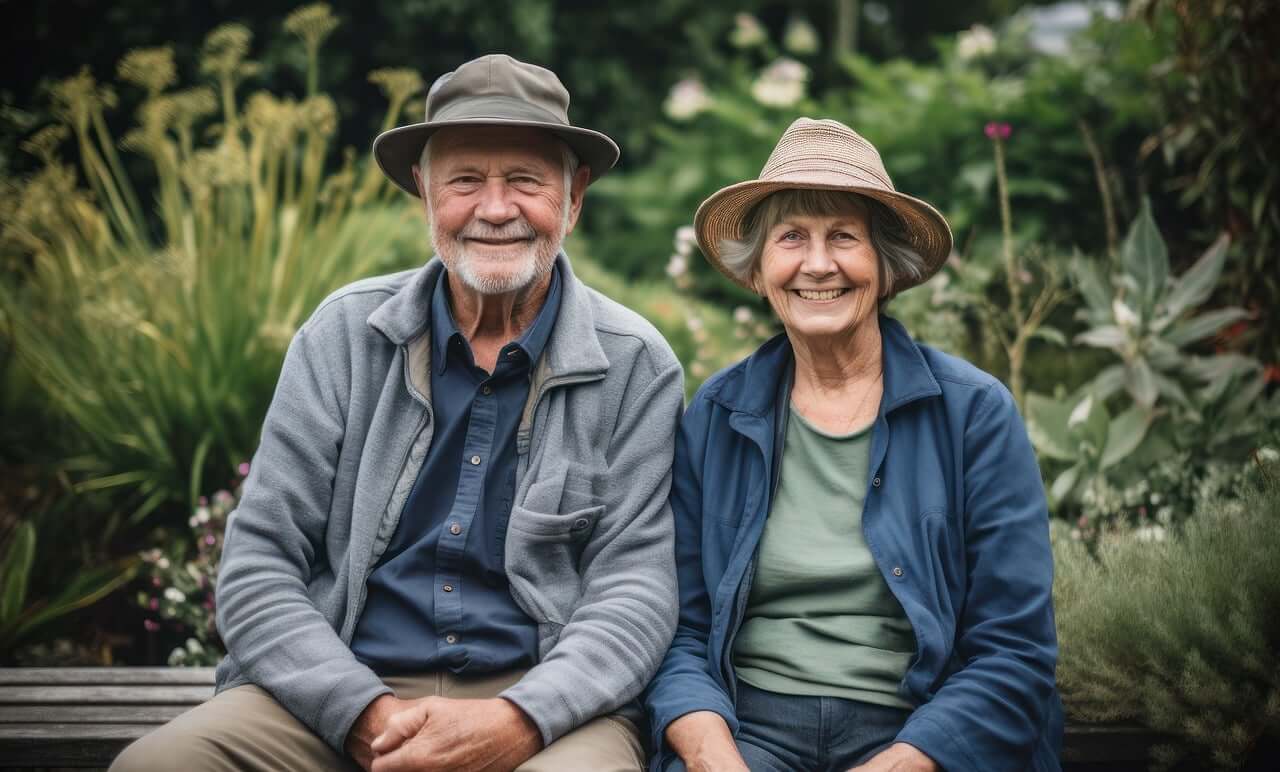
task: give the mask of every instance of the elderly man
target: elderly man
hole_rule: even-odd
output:
[[[421,269],[357,282],[326,299],[299,331],[289,349],[239,508],[230,519],[218,587],[218,623],[229,652],[218,669],[218,695],[128,748],[112,769],[279,769],[622,770],[644,766],[631,703],[656,670],[673,635],[677,607],[668,494],[674,435],[682,400],[682,369],[666,343],[648,322],[578,282],[559,247],[578,219],[587,186],[616,163],[618,147],[605,135],[568,124],[568,93],[552,72],[497,54],[474,60],[435,81],[426,100],[426,122],[389,131],[376,139],[373,153],[389,178],[424,201],[436,257]]]

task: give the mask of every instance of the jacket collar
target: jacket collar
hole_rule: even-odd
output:
[[[771,339],[758,348],[740,367],[741,377],[722,379],[708,398],[732,411],[762,417],[773,411],[779,397],[778,386],[793,366],[792,348],[784,332]],[[890,317],[881,315],[879,321],[881,330],[884,377],[880,414],[884,415],[919,399],[941,395],[941,389],[921,351],[901,324]]]
[[[609,363],[596,334],[593,308],[588,288],[574,276],[567,256],[561,251],[555,260],[562,281],[559,311],[541,360],[547,377],[607,372]],[[433,257],[425,266],[413,274],[407,284],[376,308],[368,317],[367,323],[397,346],[411,345],[429,331],[431,320],[431,302],[434,289],[444,270],[443,264],[438,257]]]

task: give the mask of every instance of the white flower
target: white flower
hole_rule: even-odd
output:
[[[733,45],[739,48],[750,48],[763,43],[766,39],[765,31],[757,19],[749,13],[737,13],[734,19],[735,25],[730,35],[730,40]]]
[[[686,320],[686,326],[690,331],[695,332],[704,329],[704,323],[701,317],[690,315]]]
[[[738,306],[733,313],[734,320],[739,324],[744,325],[749,324],[752,320],[753,316],[750,308],[746,306]]]
[[[674,279],[682,276],[688,271],[688,261],[684,256],[677,254],[673,254],[670,258],[665,270],[668,276]]]
[[[676,83],[672,88],[664,104],[664,110],[668,116],[676,120],[688,120],[709,107],[711,100],[702,82],[695,78],[686,78]]]
[[[760,104],[777,107],[787,107],[793,105],[804,96],[806,81],[808,77],[808,70],[803,64],[793,59],[780,58],[767,67],[752,84],[752,95]]]
[[[167,557],[161,557],[156,561],[156,565],[159,569],[164,570],[168,569],[170,566],[170,562]]]
[[[164,592],[164,597],[168,600],[174,603],[180,603],[186,600],[186,595],[174,587],[168,587]]]
[[[696,245],[696,233],[692,225],[682,225],[675,232],[674,246],[676,253],[686,258],[692,254],[693,247]]]
[[[968,60],[993,54],[996,48],[996,39],[990,28],[984,25],[977,24],[958,34],[956,51],[958,57],[963,60]]]
[[[1262,447],[1257,452],[1258,457],[1261,461],[1268,462],[1274,462],[1280,459],[1280,450],[1269,447]]]
[[[819,41],[816,31],[810,23],[802,17],[796,16],[791,19],[784,34],[784,47],[791,52],[798,54],[811,54],[817,51],[819,47]]]
[[[203,524],[209,522],[211,515],[210,510],[208,506],[201,506],[197,508],[194,518],[197,523]]]

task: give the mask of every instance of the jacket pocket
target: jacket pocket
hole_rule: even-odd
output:
[[[513,505],[508,531],[507,572],[512,588],[527,605],[526,611],[539,623],[567,624],[581,596],[580,561],[583,549],[605,509],[603,505],[562,513],[551,514],[532,510],[520,505]]]

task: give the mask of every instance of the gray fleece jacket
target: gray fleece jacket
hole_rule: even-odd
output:
[[[365,601],[367,577],[389,542],[432,440],[429,333],[431,291],[444,268],[437,258],[422,268],[354,283],[327,298],[292,339],[239,505],[229,518],[217,588],[217,625],[229,652],[217,669],[217,690],[256,683],[340,753],[351,725],[371,700],[391,690],[350,652],[349,642]],[[557,322],[531,378],[530,395],[517,430],[516,491],[505,540],[505,567],[514,599],[539,626],[539,662],[503,695],[529,714],[547,744],[593,717],[615,710],[637,696],[658,667],[672,638],[678,609],[668,493],[674,441],[683,396],[681,367],[663,337],[643,318],[580,283],[563,253],[557,259],[565,281]]]

